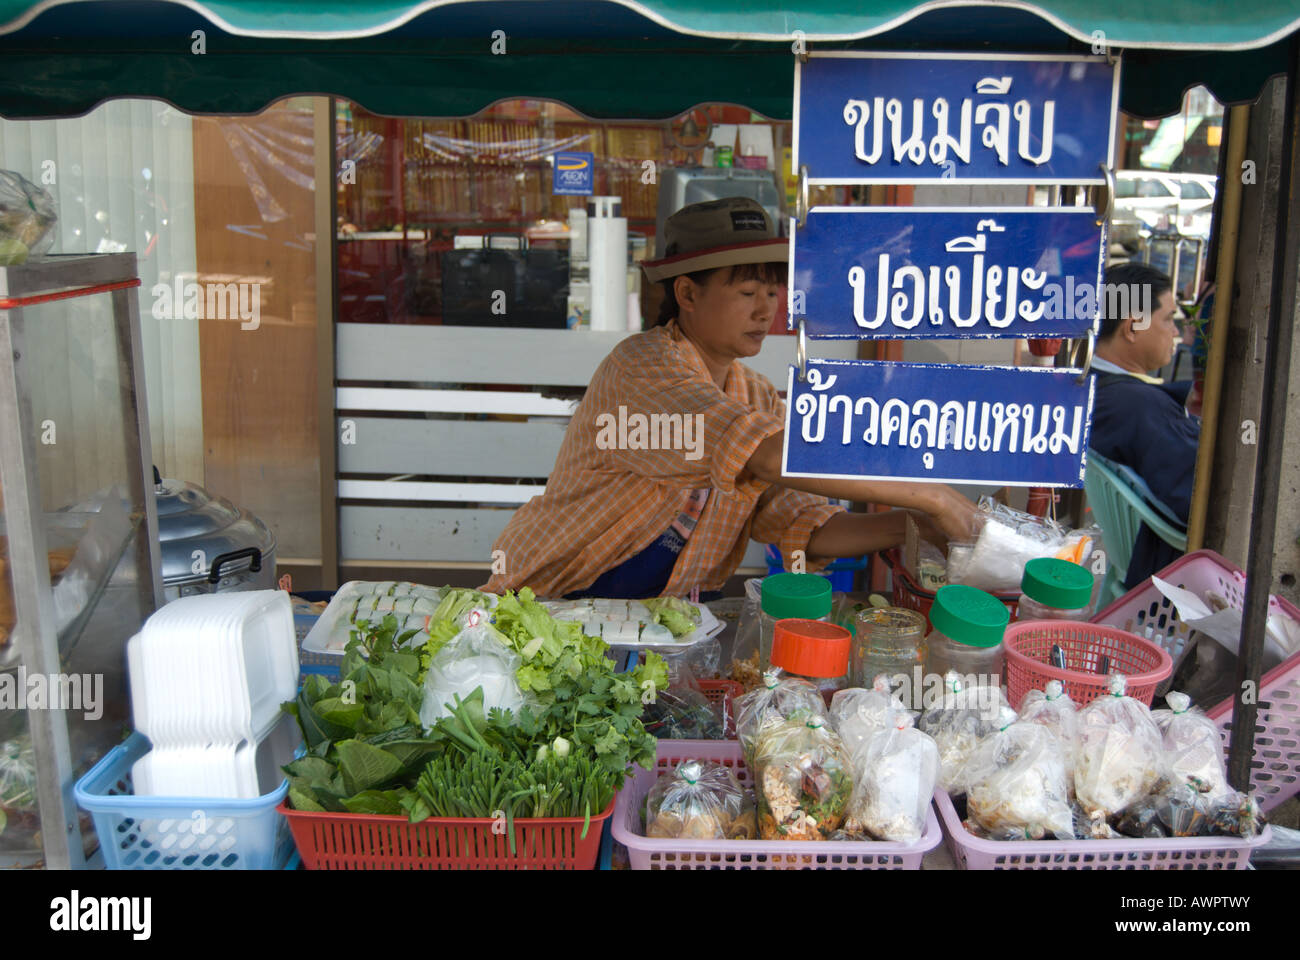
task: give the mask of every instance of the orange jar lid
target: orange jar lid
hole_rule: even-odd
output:
[[[772,664],[799,676],[823,678],[838,678],[847,674],[849,665],[851,633],[843,627],[815,620],[793,618],[778,620],[774,624],[771,658]]]

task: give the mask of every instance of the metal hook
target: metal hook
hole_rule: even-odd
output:
[[[799,185],[796,203],[796,220],[799,227],[804,227],[809,209],[809,195],[808,168],[806,164],[800,166],[799,175]]]
[[[1084,383],[1090,371],[1095,349],[1095,332],[1089,331],[1080,374],[1076,381],[1080,384]],[[1078,357],[1078,348],[1076,348],[1075,354],[1072,358],[1071,363],[1077,365]]]
[[[1100,166],[1106,181],[1107,198],[1104,212],[1099,212],[1095,222],[1097,226],[1104,226],[1109,220],[1112,214],[1116,188],[1116,181],[1114,173],[1107,164],[1103,163]]]
[[[804,318],[800,317],[798,324],[797,351],[796,359],[799,370],[798,378],[801,383],[807,380],[807,351],[806,326]]]

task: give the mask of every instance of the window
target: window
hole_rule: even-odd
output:
[[[1211,199],[1211,195],[1204,185],[1200,182],[1188,180],[1181,183],[1181,198],[1194,200]]]
[[[1138,181],[1137,186],[1137,196],[1143,198],[1160,198],[1173,196],[1172,191],[1161,180],[1145,178]]]

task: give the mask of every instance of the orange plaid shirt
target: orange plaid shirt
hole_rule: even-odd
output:
[[[813,532],[844,507],[830,504],[827,498],[772,485],[752,477],[740,483],[737,478],[761,441],[783,429],[786,409],[771,381],[735,360],[720,391],[697,349],[673,322],[624,339],[599,366],[570,422],[544,493],[518,509],[493,547],[503,552],[504,573],[494,574],[483,589],[498,593],[528,585],[541,597],[559,597],[588,587],[602,574],[645,549],[671,526],[695,488],[712,488],[704,511],[677,559],[664,595],[683,596],[696,586],[703,590],[719,590],[741,563],[749,539],[778,545],[788,567],[793,550],[805,550]],[[634,440],[638,413],[653,425],[652,416],[677,415],[703,427],[694,439],[698,460],[691,449],[628,449],[629,443],[609,443],[620,420],[629,424],[625,437]],[[809,571],[819,567],[808,559]]]

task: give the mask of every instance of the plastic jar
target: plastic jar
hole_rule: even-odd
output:
[[[1019,600],[1017,618],[1022,621],[1037,620],[1057,620],[1088,621],[1093,613],[1093,598],[1094,576],[1086,569],[1070,561],[1053,558],[1037,558],[1026,563],[1021,585],[1022,594]]]
[[[772,652],[772,665],[781,668],[787,675],[807,680],[817,686],[828,701],[835,692],[848,686],[851,633],[845,628],[818,620],[789,618],[775,622]]]
[[[830,582],[826,578],[811,574],[777,573],[762,579],[759,624],[759,640],[760,668],[765,669],[774,664],[771,660],[776,622],[783,619],[800,619],[829,621],[832,610],[832,592]]]
[[[987,592],[963,585],[946,585],[938,591],[929,615],[933,631],[927,637],[926,674],[943,675],[951,670],[963,675],[994,676],[1000,686],[1004,665],[1003,636],[1010,619],[1009,611],[1003,603]]]
[[[851,662],[851,678],[854,686],[871,689],[877,675],[885,674],[892,678],[899,674],[905,675],[909,684],[913,683],[915,669],[924,665],[926,656],[925,617],[914,610],[891,606],[863,610],[856,615]]]

